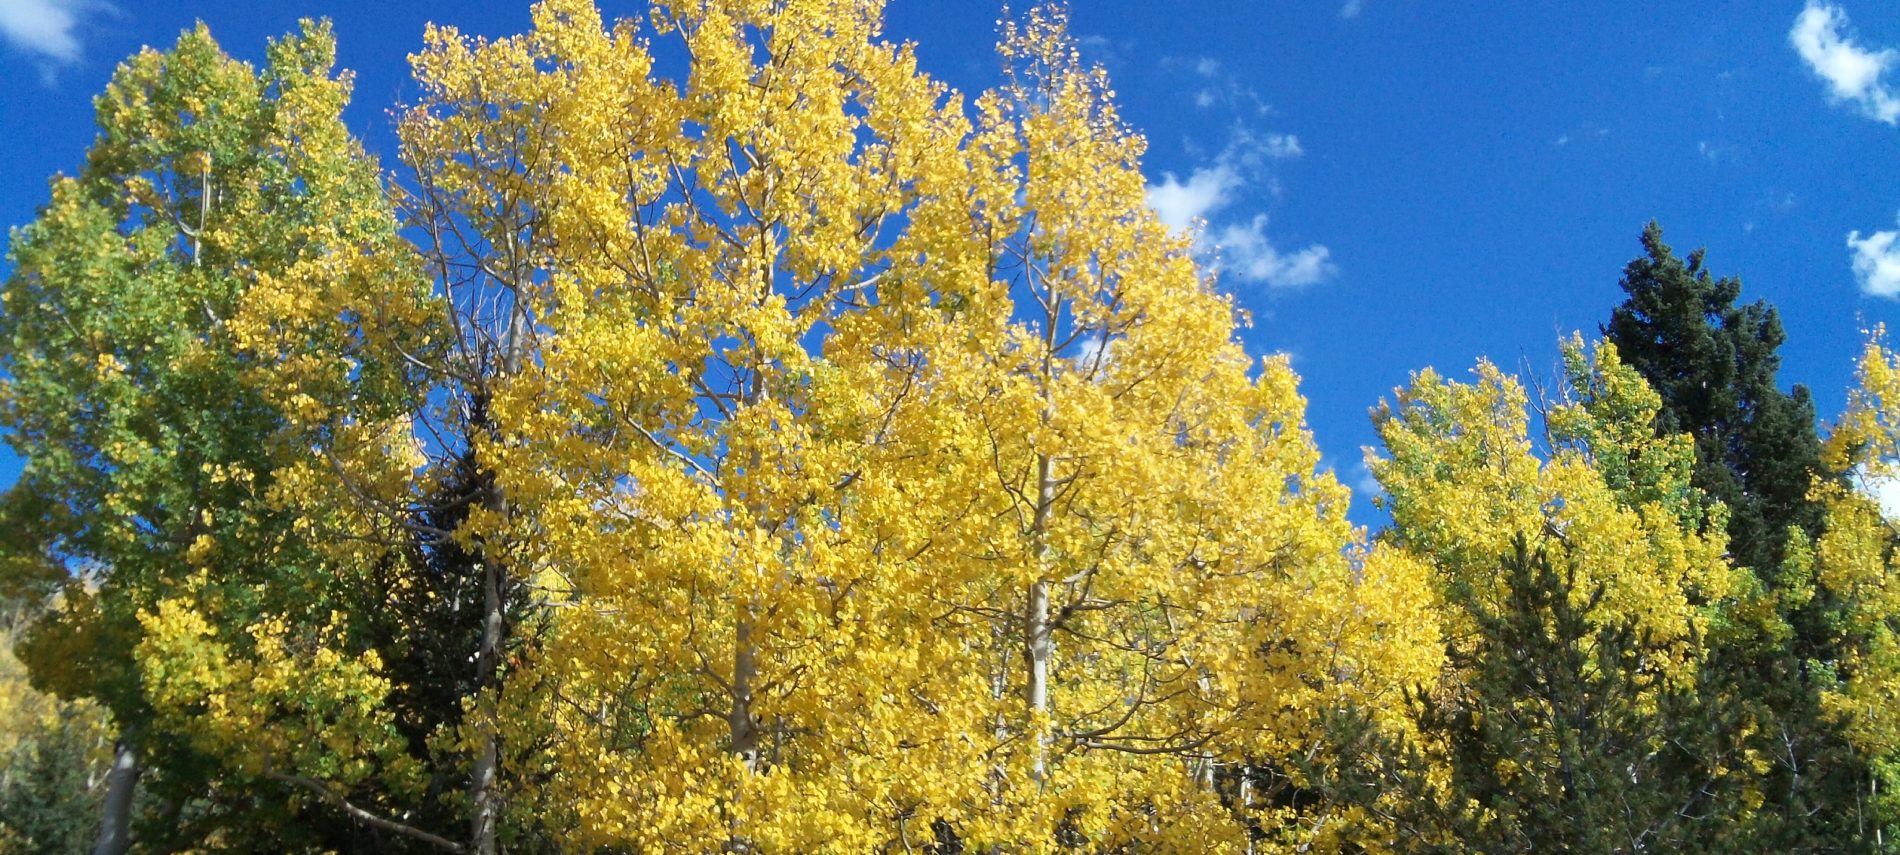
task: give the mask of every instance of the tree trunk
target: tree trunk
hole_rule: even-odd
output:
[[[477,707],[475,711],[478,743],[470,780],[470,848],[478,855],[494,855],[497,851],[496,833],[498,824],[499,798],[497,790],[499,757],[495,704],[498,687],[498,670],[505,633],[502,569],[492,557],[483,554],[484,608],[481,639],[477,657]]]
[[[757,773],[762,767],[758,724],[753,704],[755,687],[758,677],[758,650],[752,639],[753,625],[756,614],[756,595],[750,590],[735,591],[735,617],[731,701],[727,716],[729,731],[729,749],[750,773]],[[744,835],[743,807],[738,793],[733,793],[728,821],[727,851],[738,852],[752,851]],[[756,361],[747,383],[745,402],[747,408],[759,406],[770,399],[765,385],[763,359]],[[762,526],[768,510],[762,502],[749,498],[747,508],[752,524]],[[765,463],[756,447],[748,457],[748,470],[756,471]],[[770,268],[763,271],[765,283],[763,293],[770,293]],[[763,579],[764,566],[754,569]]]
[[[757,652],[751,641],[751,623],[749,609],[742,607],[736,624],[731,705],[728,714],[728,720],[732,753],[741,759],[747,769],[756,772],[759,766],[758,730],[755,722],[751,703],[754,683],[757,676]]]
[[[130,848],[130,825],[133,799],[138,779],[142,771],[135,748],[123,738],[116,743],[113,767],[107,777],[108,788],[103,807],[99,833],[93,849],[93,855],[124,855]]]
[[[1048,526],[1055,489],[1052,460],[1047,454],[1039,457],[1038,476],[1039,480],[1038,499],[1033,526],[1033,536],[1037,576],[1030,585],[1025,626],[1029,672],[1026,693],[1027,707],[1034,733],[1032,765],[1032,777],[1040,784],[1044,781],[1048,735],[1046,716],[1049,708],[1048,686],[1053,647],[1050,624],[1049,583],[1045,577],[1050,557]]]
[[[507,569],[495,554],[496,544],[485,540],[482,544],[484,606],[481,637],[476,659],[477,670],[475,722],[477,744],[470,780],[470,851],[478,855],[494,855],[498,852],[497,835],[501,799],[499,791],[499,732],[496,709],[500,687],[499,670],[506,643]],[[526,353],[530,318],[524,305],[526,276],[517,275],[508,285],[513,297],[501,349],[498,380],[513,376],[521,370]],[[485,486],[484,506],[502,520],[509,519],[511,510],[502,490],[491,478]],[[497,437],[495,426],[489,421],[484,400],[479,423],[470,427]]]

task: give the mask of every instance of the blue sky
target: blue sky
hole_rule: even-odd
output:
[[[1072,25],[1088,56],[1108,67],[1125,118],[1148,136],[1151,200],[1166,219],[1199,229],[1204,250],[1255,322],[1243,334],[1252,353],[1292,353],[1326,459],[1349,484],[1363,480],[1360,447],[1374,441],[1366,411],[1424,365],[1459,376],[1480,357],[1548,374],[1555,367],[1557,338],[1577,329],[1591,334],[1621,296],[1616,282],[1646,220],[1659,219],[1679,252],[1706,245],[1714,271],[1743,277],[1745,299],[1765,298],[1779,306],[1789,336],[1781,379],[1813,388],[1824,421],[1840,411],[1864,327],[1900,319],[1900,7],[1890,0],[1719,2],[1589,13],[1570,3],[1447,4],[1394,0],[1271,0],[1156,3],[1073,1]],[[119,60],[146,44],[165,46],[201,18],[232,54],[258,60],[265,41],[309,15],[335,19],[341,63],[358,74],[351,124],[387,162],[394,146],[388,110],[414,94],[405,62],[429,20],[492,36],[527,27],[527,3],[143,2],[92,0],[0,0],[0,140],[0,223],[25,224],[46,199],[48,176],[77,168],[93,132],[90,102]],[[887,34],[915,42],[927,70],[967,93],[992,84],[997,67],[992,48],[1001,3],[892,0]],[[641,14],[641,3],[603,2],[608,16]],[[0,485],[16,477],[18,461],[0,456]]]

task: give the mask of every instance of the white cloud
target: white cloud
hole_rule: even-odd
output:
[[[1259,213],[1245,224],[1228,224],[1212,236],[1217,268],[1243,282],[1262,284],[1274,289],[1290,289],[1314,285],[1336,273],[1336,266],[1331,262],[1329,248],[1316,244],[1291,252],[1282,252],[1271,243],[1265,234],[1267,216]]]
[[[91,13],[112,11],[112,6],[99,0],[0,0],[0,38],[14,47],[58,64],[71,64],[81,57],[81,45],[77,32],[84,17]]]
[[[1900,231],[1876,231],[1863,239],[1857,229],[1847,235],[1847,245],[1852,252],[1852,268],[1864,294],[1900,300]]]
[[[1289,159],[1296,158],[1305,154],[1296,135],[1287,134],[1269,133],[1257,141],[1257,152],[1271,159]]]
[[[1884,515],[1891,520],[1900,521],[1900,478],[1886,476],[1881,478],[1871,480],[1868,487]]]
[[[1293,159],[1303,155],[1304,151],[1296,135],[1275,133],[1257,133],[1244,126],[1235,126],[1227,145],[1211,164],[1195,169],[1184,182],[1174,173],[1163,173],[1162,182],[1148,187],[1147,200],[1163,223],[1179,231],[1187,231],[1195,224],[1231,203],[1235,194],[1247,186],[1270,161]]]
[[[1609,128],[1591,123],[1585,123],[1566,131],[1562,132],[1551,142],[1554,147],[1563,147],[1575,143],[1587,143],[1594,140],[1601,140],[1610,134]]]
[[[1339,14],[1342,19],[1352,19],[1358,17],[1363,10],[1363,5],[1362,0],[1347,0],[1341,8]]]
[[[1147,201],[1161,222],[1177,232],[1191,236],[1193,254],[1205,264],[1234,281],[1277,289],[1299,288],[1320,282],[1337,272],[1327,248],[1317,244],[1291,251],[1281,251],[1266,235],[1267,215],[1213,222],[1217,216],[1244,198],[1274,198],[1279,192],[1273,165],[1305,155],[1297,135],[1257,130],[1244,116],[1233,123],[1225,146],[1211,158],[1207,158],[1184,179],[1173,173],[1163,173],[1160,181],[1147,186]],[[1220,74],[1218,63],[1203,58],[1196,67],[1197,73],[1209,77]],[[1211,106],[1215,98],[1196,99],[1203,106]]]
[[[1352,485],[1356,493],[1367,498],[1372,498],[1382,495],[1384,491],[1382,486],[1363,460],[1356,467],[1356,475]]]
[[[1113,365],[1116,340],[1104,338],[1101,333],[1092,333],[1075,342],[1075,353],[1071,358],[1073,367],[1078,371],[1089,372],[1098,371]]]
[[[1900,96],[1883,81],[1884,73],[1900,59],[1900,53],[1891,48],[1871,51],[1858,45],[1849,27],[1847,15],[1839,6],[1809,1],[1789,33],[1790,42],[1814,72],[1829,83],[1831,100],[1855,103],[1866,116],[1888,124],[1900,124]]]
[[[1112,71],[1125,64],[1126,55],[1134,46],[1134,42],[1117,42],[1098,34],[1085,34],[1077,37],[1077,42],[1084,56],[1092,62],[1101,64]]]
[[[1296,135],[1271,132],[1263,133],[1255,131],[1243,122],[1232,127],[1228,144],[1217,158],[1219,163],[1232,165],[1240,169],[1254,171],[1263,168],[1268,161],[1293,159],[1301,156],[1305,153]]]
[[[1146,199],[1163,223],[1178,231],[1186,231],[1215,211],[1226,206],[1231,200],[1231,194],[1245,183],[1237,172],[1226,164],[1218,164],[1212,167],[1197,169],[1183,183],[1172,173],[1164,173],[1162,183],[1148,187]]]
[[[1239,112],[1251,112],[1259,117],[1271,114],[1272,109],[1253,88],[1245,84],[1240,76],[1228,72],[1220,61],[1212,57],[1163,56],[1157,63],[1164,72],[1191,75],[1193,88],[1190,96],[1198,108],[1222,107]]]

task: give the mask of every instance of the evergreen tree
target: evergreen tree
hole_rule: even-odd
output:
[[[1608,344],[1590,352],[1579,337],[1566,344],[1566,403],[1547,412],[1547,454],[1531,443],[1524,387],[1488,363],[1480,363],[1475,384],[1450,383],[1428,369],[1373,415],[1387,456],[1368,455],[1394,518],[1374,552],[1410,557],[1431,569],[1446,665],[1438,680],[1413,692],[1399,728],[1376,721],[1377,710],[1342,711],[1332,723],[1341,758],[1299,773],[1330,797],[1360,807],[1357,820],[1383,831],[1393,849],[1406,852],[1607,852],[1721,850],[1737,817],[1747,816],[1753,760],[1719,738],[1731,728],[1710,725],[1698,681],[1720,604],[1750,577],[1727,564],[1721,531],[1703,532],[1704,513],[1691,486],[1693,444],[1687,436],[1651,434],[1662,402]]]
[[[1731,561],[1752,571],[1758,586],[1738,592],[1711,636],[1711,654],[1703,667],[1701,712],[1731,748],[1764,758],[1758,788],[1764,803],[1748,817],[1750,846],[1784,851],[1839,851],[1866,826],[1855,807],[1871,779],[1864,761],[1852,751],[1838,723],[1822,712],[1825,666],[1839,658],[1833,627],[1838,606],[1827,592],[1815,586],[1807,556],[1822,527],[1822,506],[1810,497],[1822,469],[1813,403],[1802,385],[1784,393],[1776,384],[1779,346],[1786,340],[1777,313],[1765,300],[1738,306],[1742,282],[1735,276],[1717,278],[1706,268],[1702,248],[1679,259],[1664,242],[1660,226],[1652,220],[1642,235],[1645,254],[1626,265],[1621,284],[1628,297],[1602,329],[1627,362],[1660,394],[1663,406],[1654,422],[1657,435],[1688,434],[1695,442],[1694,484],[1708,507],[1725,509],[1706,518],[1716,526],[1725,514]]]
[[[1777,311],[1764,301],[1737,306],[1742,284],[1738,277],[1715,278],[1704,265],[1703,248],[1678,259],[1663,241],[1661,227],[1652,220],[1641,237],[1646,254],[1627,264],[1620,284],[1628,296],[1601,330],[1622,356],[1662,397],[1663,408],[1656,425],[1657,434],[1688,433],[1696,442],[1695,486],[1727,507],[1730,553],[1737,565],[1753,568],[1765,581],[1774,581],[1786,552],[1789,526],[1798,527],[1810,539],[1820,532],[1821,510],[1808,496],[1821,459],[1813,404],[1807,389],[1798,385],[1786,394],[1775,385],[1779,361],[1776,349],[1786,340]]]
[[[1387,821],[1399,834],[1399,852],[1599,852],[1702,851],[1719,830],[1711,821],[1709,806],[1722,788],[1721,773],[1694,723],[1694,690],[1671,682],[1652,665],[1697,643],[1693,636],[1659,639],[1633,619],[1606,616],[1605,585],[1580,578],[1578,557],[1548,540],[1536,544],[1520,537],[1499,564],[1504,595],[1498,604],[1452,592],[1449,605],[1470,615],[1475,631],[1451,640],[1447,664],[1468,676],[1439,693],[1418,693],[1410,705],[1426,749],[1384,741],[1371,757],[1388,784],[1412,790],[1396,802],[1362,779],[1343,776],[1363,794],[1387,796]],[[1440,800],[1424,771],[1426,754],[1442,756],[1452,798]]]

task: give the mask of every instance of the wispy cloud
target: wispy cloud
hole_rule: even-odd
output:
[[[1184,177],[1167,171],[1148,187],[1147,199],[1160,220],[1178,232],[1192,236],[1194,254],[1207,266],[1232,282],[1282,289],[1305,287],[1330,277],[1336,270],[1327,248],[1317,244],[1287,251],[1275,245],[1267,233],[1268,215],[1240,209],[1243,202],[1272,201],[1279,193],[1276,164],[1300,158],[1306,153],[1297,135],[1264,130],[1261,125],[1274,111],[1254,89],[1217,59],[1209,56],[1164,56],[1157,62],[1161,71],[1185,79],[1193,104],[1202,109],[1227,113],[1231,120],[1224,145],[1215,153],[1201,148],[1192,137],[1184,140],[1185,152],[1200,163]]]
[[[1228,224],[1213,235],[1214,266],[1220,271],[1244,282],[1262,284],[1275,289],[1296,289],[1316,284],[1332,276],[1337,269],[1330,259],[1330,249],[1317,243],[1288,253],[1276,248],[1266,236],[1267,215],[1257,214],[1245,224]]]
[[[1863,238],[1857,229],[1849,233],[1846,243],[1852,254],[1852,267],[1862,292],[1868,295],[1900,300],[1900,231],[1877,231]]]
[[[1552,140],[1552,145],[1559,148],[1567,146],[1573,143],[1594,140],[1601,140],[1609,136],[1610,132],[1607,127],[1590,123],[1586,123],[1561,133]]]
[[[1343,19],[1352,19],[1358,17],[1363,10],[1363,4],[1362,0],[1347,0],[1340,9],[1339,16]]]
[[[1126,63],[1128,55],[1135,45],[1132,41],[1119,41],[1097,34],[1078,35],[1077,41],[1083,55],[1092,62],[1100,64],[1114,73],[1121,69]]]
[[[1300,157],[1304,152],[1296,135],[1258,132],[1241,123],[1232,129],[1228,144],[1210,163],[1196,169],[1184,180],[1172,173],[1164,173],[1161,181],[1148,187],[1148,202],[1162,222],[1180,232],[1195,232],[1195,251],[1203,260],[1222,274],[1247,284],[1262,284],[1273,289],[1292,289],[1316,284],[1337,272],[1327,248],[1318,244],[1287,252],[1275,246],[1266,234],[1267,216],[1263,214],[1214,226],[1209,221],[1258,185],[1273,186],[1268,168],[1271,163]]]
[[[83,53],[78,31],[85,18],[94,14],[111,12],[113,7],[99,0],[0,0],[0,39],[17,49],[58,64],[68,64],[78,61]]]
[[[1239,76],[1227,71],[1219,60],[1207,56],[1193,57],[1167,56],[1161,58],[1158,64],[1162,71],[1191,77],[1193,89],[1190,94],[1194,104],[1200,109],[1227,108],[1238,114],[1252,113],[1257,116],[1271,115],[1272,109],[1251,86],[1247,85]]]
[[[1900,124],[1900,96],[1885,81],[1885,74],[1900,58],[1900,53],[1890,48],[1870,51],[1857,43],[1846,14],[1839,6],[1810,0],[1798,17],[1789,35],[1790,42],[1814,72],[1828,83],[1830,100],[1853,104],[1867,117],[1889,124]]]
[[[1148,187],[1148,202],[1164,223],[1177,230],[1185,231],[1232,203],[1237,193],[1264,178],[1264,169],[1270,162],[1298,158],[1305,153],[1296,135],[1258,132],[1243,124],[1233,127],[1227,146],[1208,164],[1195,169],[1185,181],[1172,172],[1164,172],[1161,182]]]
[[[1352,485],[1356,493],[1369,499],[1382,495],[1384,491],[1382,486],[1363,460],[1355,468],[1355,476]]]

